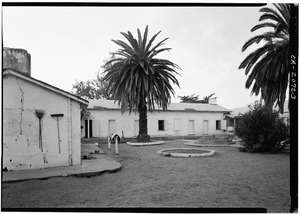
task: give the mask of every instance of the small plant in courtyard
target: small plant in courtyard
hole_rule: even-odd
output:
[[[259,104],[255,104],[250,106],[250,110],[239,118],[237,123],[236,130],[236,135],[242,139],[243,141],[240,151],[251,152],[270,152],[274,153],[279,151],[283,149],[286,144],[282,143],[288,140],[288,129],[282,118],[280,118],[278,112],[273,110],[267,106],[263,106]]]

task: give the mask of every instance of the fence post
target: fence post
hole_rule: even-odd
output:
[[[108,149],[111,149],[111,140],[109,135],[108,138]]]
[[[118,135],[116,135],[115,140],[115,154],[118,155]]]

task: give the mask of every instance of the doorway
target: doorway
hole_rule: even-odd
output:
[[[188,135],[193,135],[194,133],[194,120],[189,120],[188,123]]]
[[[208,135],[208,120],[203,120],[203,135]]]
[[[85,138],[92,138],[93,136],[93,124],[92,120],[85,120]]]

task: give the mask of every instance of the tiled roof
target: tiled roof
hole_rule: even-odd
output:
[[[187,111],[191,112],[193,111],[210,112],[229,112],[231,111],[219,105],[211,104],[188,103],[171,103],[168,107],[169,112],[170,111]],[[88,109],[119,109],[121,108],[117,105],[119,104],[113,100],[94,100],[90,99]],[[158,110],[162,110],[161,108],[159,109],[155,109]]]
[[[239,114],[244,114],[249,111],[249,107],[241,107],[237,108],[229,109],[233,112],[231,112],[231,116],[234,117],[241,115]]]

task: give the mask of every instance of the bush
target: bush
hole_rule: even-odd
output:
[[[288,140],[288,129],[286,125],[283,120],[279,116],[278,112],[274,111],[266,106],[256,104],[251,106],[250,105],[250,110],[239,118],[236,127],[235,131],[237,136],[243,140],[242,146],[239,151],[254,152],[268,152],[275,153],[283,149],[285,144],[281,142]]]

